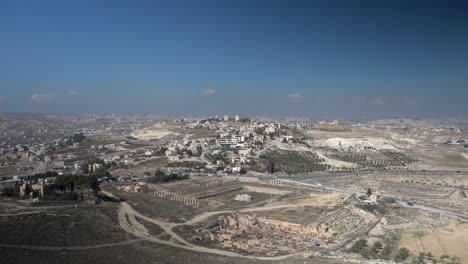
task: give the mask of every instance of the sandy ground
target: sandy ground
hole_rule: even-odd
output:
[[[455,255],[460,257],[462,263],[468,264],[468,223],[459,221],[454,219],[451,219],[448,226],[442,228],[432,229],[427,229],[424,235],[420,236],[416,236],[408,233],[404,233],[400,241],[400,246],[408,248],[412,254],[417,255],[421,252],[431,252],[437,259],[442,255],[448,254],[449,256]]]
[[[163,127],[164,126],[159,124],[152,127],[140,130],[138,130],[131,134],[132,136],[141,140],[147,140],[160,139],[166,136],[173,134],[178,134]]]
[[[461,153],[461,154],[464,158],[468,160],[468,153]]]
[[[396,149],[394,141],[390,143],[388,139],[380,138],[366,138],[368,139],[360,138],[341,138],[337,137],[335,138],[330,138],[323,140],[319,140],[321,145],[324,146],[333,148],[338,149],[341,147],[346,148],[351,146],[356,147],[360,145],[367,146],[371,146],[377,149],[383,149],[394,150]]]
[[[329,158],[322,154],[318,152],[316,152],[319,157],[320,158],[324,159],[326,164],[337,167],[353,168],[357,167],[357,164],[343,161]]]

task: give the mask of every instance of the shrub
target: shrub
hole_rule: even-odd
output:
[[[409,250],[406,248],[400,248],[398,252],[397,253],[394,258],[395,262],[401,262],[408,258],[409,256]]]
[[[380,254],[381,258],[385,260],[389,260],[390,259],[390,255],[392,251],[392,249],[390,245],[386,245],[382,250]]]
[[[164,172],[160,170],[157,170],[155,174],[155,177],[148,180],[149,182],[156,183],[164,183],[174,181],[187,179],[188,177],[188,175],[184,175],[175,173],[171,173],[167,174]]]
[[[359,240],[355,242],[353,246],[350,248],[350,252],[356,253],[360,253],[361,252],[367,247],[368,247],[368,243],[367,240],[363,239],[359,239]]]

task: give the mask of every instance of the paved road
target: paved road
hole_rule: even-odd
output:
[[[408,205],[409,201],[399,200],[394,197],[390,196],[384,196],[390,198],[394,198],[396,202],[402,206],[410,208],[414,208],[431,211],[437,213],[453,216],[464,218],[468,219],[468,215],[466,214],[455,212],[450,211],[433,207],[415,204],[412,206]],[[281,179],[277,179],[283,182],[301,185],[311,187],[328,190],[338,192],[350,194],[356,194],[357,196],[366,195],[366,194],[343,188],[334,187],[330,186],[326,186],[308,183],[305,183],[297,180]]]
[[[399,200],[395,200],[401,205],[407,207],[417,208],[419,209],[426,210],[438,213],[452,216],[456,216],[462,218],[468,219],[468,215],[466,214],[455,212],[450,211],[433,207],[426,206],[424,205],[414,204],[413,206],[409,206],[407,203],[407,201]]]
[[[307,174],[301,174],[293,176],[295,177],[315,177],[313,176],[319,177],[323,176],[330,177],[342,177],[360,175],[386,175],[405,174],[412,173],[410,174],[429,175],[437,174],[454,175],[468,175],[468,171],[461,171],[461,172],[445,170],[427,170],[423,171],[407,170],[396,170],[394,171],[386,171],[364,172],[338,172],[334,173],[332,172],[326,172]]]

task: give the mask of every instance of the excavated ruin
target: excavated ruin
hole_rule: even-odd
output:
[[[313,225],[305,225],[283,221],[276,220],[251,214],[235,214],[221,215],[216,217],[195,229],[191,239],[194,243],[201,242],[221,248],[240,252],[271,256],[306,251],[313,249],[318,249],[318,244],[322,248],[330,247],[339,243],[353,231],[364,229],[374,222],[376,217],[371,214],[350,206],[325,216]]]

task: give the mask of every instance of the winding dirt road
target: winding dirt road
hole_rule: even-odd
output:
[[[125,231],[136,237],[136,239],[126,240],[126,241],[96,245],[69,247],[47,246],[14,245],[0,244],[0,247],[7,248],[15,248],[35,250],[50,250],[54,251],[67,250],[84,250],[118,246],[127,245],[143,241],[147,241],[193,251],[230,257],[236,257],[261,260],[283,260],[295,256],[305,255],[300,253],[270,257],[265,257],[248,255],[244,255],[235,252],[199,246],[191,243],[186,240],[173,231],[174,227],[185,225],[191,225],[205,220],[213,216],[226,213],[234,213],[231,210],[208,212],[200,214],[185,222],[181,223],[174,223],[166,222],[148,217],[136,211],[131,205],[126,202],[121,202],[118,211],[118,218],[119,226]],[[294,204],[279,204],[261,207],[247,208],[241,210],[238,212],[250,212],[286,208],[300,207],[310,205],[316,205],[317,201],[311,200],[306,200],[302,202]],[[166,234],[171,237],[168,241],[151,234],[144,225],[136,219],[139,219],[156,225],[164,231],[162,234]],[[103,190],[102,193],[112,198],[119,199],[111,193]]]
[[[139,238],[137,239],[133,239],[120,242],[101,244],[97,245],[83,246],[68,247],[52,246],[40,246],[20,245],[0,244],[0,247],[5,248],[13,248],[22,249],[37,250],[52,251],[73,250],[83,250],[96,249],[110,247],[120,246],[127,245],[135,243],[140,242],[143,240]]]
[[[234,211],[219,211],[206,213],[199,215],[188,221],[183,223],[170,223],[150,218],[139,213],[126,202],[121,202],[118,212],[119,223],[121,228],[125,231],[143,240],[156,243],[163,244],[175,247],[198,252],[213,254],[231,257],[237,257],[261,260],[281,260],[300,255],[301,254],[294,254],[271,257],[264,257],[244,255],[234,252],[204,247],[192,244],[181,237],[172,230],[175,226],[186,225],[198,222],[217,214],[228,213]],[[164,240],[151,235],[143,225],[137,221],[137,217],[143,220],[154,224],[163,229],[165,233],[171,236],[171,240]],[[103,193],[110,197],[117,198],[109,192],[103,191]]]

